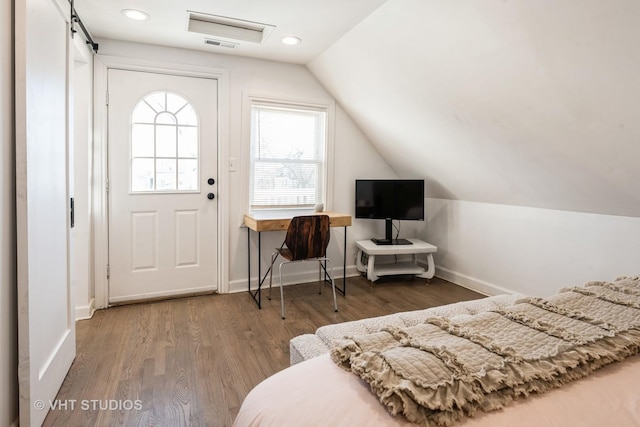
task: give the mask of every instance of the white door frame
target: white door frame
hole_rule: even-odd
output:
[[[94,55],[94,157],[93,194],[94,260],[95,308],[105,308],[109,306],[108,299],[109,295],[107,274],[108,256],[108,154],[107,91],[107,72],[109,68],[193,77],[213,78],[218,80],[218,184],[217,190],[218,204],[218,237],[217,248],[218,278],[218,293],[228,293],[229,264],[228,260],[229,248],[229,158],[229,84],[228,71],[223,69],[186,64],[181,64],[105,55]]]

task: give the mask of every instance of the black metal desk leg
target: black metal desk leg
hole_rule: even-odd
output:
[[[261,288],[262,282],[261,277],[261,233],[262,232],[258,231],[258,282],[259,280],[258,287],[258,306],[261,310]]]
[[[256,291],[252,293],[251,286],[251,255],[250,257],[251,249],[251,242],[250,238],[251,230],[252,229],[248,228],[247,241],[247,247],[248,269],[247,267],[248,275],[248,291],[249,293],[256,303],[259,309],[261,309],[261,287],[263,280],[261,280],[261,266],[260,262],[261,252],[261,234],[258,230],[258,285]]]
[[[344,245],[343,266],[343,295],[346,296],[346,276],[347,278],[346,271],[346,267],[347,247],[347,226],[345,226],[344,229]]]
[[[343,283],[342,288],[336,285],[336,289],[345,296],[346,296],[346,270],[347,248],[347,226],[344,226],[344,243],[343,251],[344,249],[343,256]]]

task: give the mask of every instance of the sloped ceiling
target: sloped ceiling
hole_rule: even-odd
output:
[[[346,109],[400,176],[426,178],[429,197],[639,217],[640,207],[640,2],[633,0],[458,0],[389,0],[307,66]]]

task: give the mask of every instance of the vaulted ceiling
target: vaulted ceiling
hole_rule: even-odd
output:
[[[131,2],[123,1],[75,0],[81,16],[99,36],[202,49],[202,37],[179,38],[176,34],[185,32],[187,8],[277,25],[277,29],[263,48],[243,47],[230,53],[304,64],[333,94],[400,176],[426,178],[428,197],[640,217],[640,48],[640,2],[633,0],[388,0],[364,1],[256,0],[188,1],[160,21],[165,30],[154,33],[129,28],[130,23],[116,22],[118,12]],[[288,52],[278,43],[280,36],[297,31],[304,42]],[[169,6],[179,2],[160,2],[152,7]]]
[[[632,0],[601,1],[597,0],[484,0],[478,1],[390,0],[308,65],[311,70],[343,105],[397,172],[404,176],[420,176],[428,179],[427,194],[434,197],[640,217],[640,29],[640,3]]]

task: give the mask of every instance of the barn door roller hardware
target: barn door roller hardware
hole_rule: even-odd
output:
[[[70,23],[70,29],[72,37],[74,36],[77,31],[75,29],[75,24],[77,23],[85,37],[87,44],[91,46],[92,50],[96,53],[98,52],[98,43],[95,43],[92,38],[79,16],[75,10],[74,5],[74,0],[69,0],[70,6],[70,14],[71,18]]]

